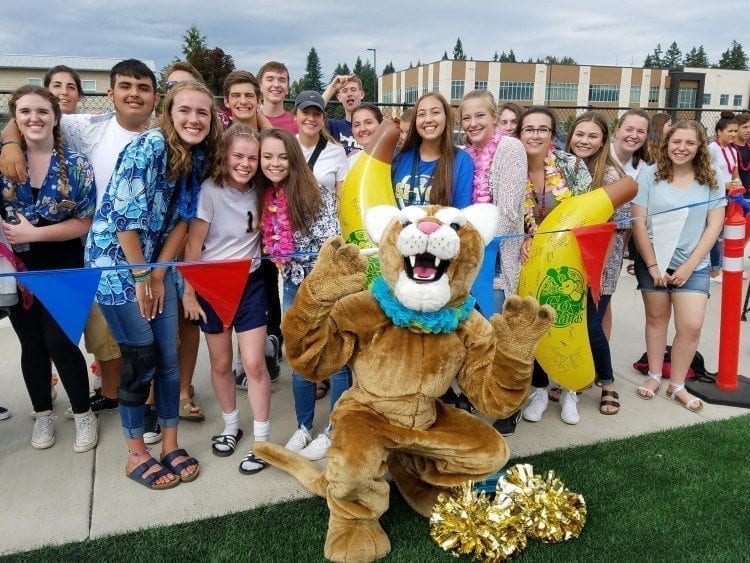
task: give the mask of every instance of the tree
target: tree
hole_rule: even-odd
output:
[[[459,37],[454,47],[453,52],[453,60],[465,60],[468,58],[464,52],[462,44],[460,37]]]
[[[319,92],[323,90],[324,86],[322,82],[322,71],[320,59],[314,47],[311,47],[307,57],[307,61],[305,73],[299,81],[300,90],[314,90]]]
[[[748,70],[748,57],[743,48],[742,45],[735,40],[733,40],[731,45],[726,51],[722,53],[718,66],[720,68],[738,70]]]
[[[497,62],[499,58],[499,56],[496,50],[495,51],[492,60],[494,61],[492,62]]]
[[[389,61],[389,63],[387,63],[383,69],[382,73],[383,75],[395,73],[396,71],[392,61]]]
[[[348,75],[352,73],[349,68],[347,63],[338,63],[331,77],[331,82],[338,75]]]
[[[447,52],[448,51],[444,51],[444,53],[441,59],[441,60],[446,61],[444,60],[449,60],[449,58]]]
[[[208,49],[205,36],[201,35],[196,23],[193,23],[186,31],[182,38],[184,42],[182,49],[183,54],[186,60],[190,60],[191,56],[196,53],[203,51],[207,51]]]
[[[664,68],[663,53],[660,43],[659,43],[654,50],[653,54],[647,55],[644,61],[643,66],[647,68]]]
[[[516,62],[516,58],[514,53],[512,49],[511,49],[507,55],[504,50],[499,58],[499,62]]]
[[[685,67],[704,68],[709,68],[710,64],[707,54],[702,44],[697,50],[695,46],[685,55],[683,63]]]
[[[364,64],[359,56],[357,59],[353,68],[353,73],[360,78],[365,94],[364,101],[374,101],[374,91],[376,76],[375,71],[368,59]]]
[[[682,59],[682,53],[678,46],[676,42],[673,41],[670,45],[664,57],[663,62],[663,68],[674,68],[680,66]]]
[[[216,95],[223,94],[223,84],[226,77],[229,73],[235,70],[235,65],[232,56],[227,54],[219,47],[195,52],[191,54],[188,60],[201,74],[207,87]]]

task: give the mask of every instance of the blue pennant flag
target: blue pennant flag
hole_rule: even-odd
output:
[[[77,345],[79,341],[92,307],[101,272],[97,270],[82,268],[83,269],[39,272],[25,272],[22,276],[18,276],[18,280],[41,302],[72,342]]]
[[[483,316],[489,319],[494,313],[494,307],[493,284],[495,272],[495,265],[502,237],[496,236],[485,248],[483,261],[471,290],[471,294],[475,297],[478,307]]]

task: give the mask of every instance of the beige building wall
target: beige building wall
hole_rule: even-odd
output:
[[[42,69],[0,69],[0,91],[12,91],[22,86],[32,83],[30,80],[37,81],[41,86],[46,70]],[[106,93],[109,86],[109,71],[79,71],[86,92],[88,90],[87,86],[93,86],[92,93]]]

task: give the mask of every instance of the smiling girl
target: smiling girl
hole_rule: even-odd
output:
[[[352,130],[355,140],[363,149],[349,154],[349,169],[353,166],[357,159],[369,145],[372,137],[380,124],[383,120],[383,114],[377,106],[368,103],[361,105],[352,112]]]
[[[267,441],[270,431],[269,421],[271,385],[263,354],[267,319],[264,277],[259,275],[261,248],[259,201],[257,191],[251,182],[257,171],[260,149],[257,133],[248,125],[234,124],[224,132],[223,147],[210,178],[202,182],[196,216],[190,223],[185,256],[186,261],[254,258],[249,276],[229,330],[225,330],[220,319],[209,304],[186,282],[183,301],[186,317],[199,321],[207,343],[211,365],[211,379],[223,416],[224,430],[212,438],[212,452],[222,458],[231,455],[243,434],[240,428],[232,364],[232,326],[236,332],[245,372],[248,378],[248,398],[254,419],[253,430],[255,441]],[[266,466],[250,451],[240,465],[240,473],[255,474]]]
[[[474,165],[465,150],[455,147],[452,140],[453,120],[450,106],[442,95],[435,92],[428,92],[419,98],[415,107],[415,116],[401,151],[395,156],[392,168],[392,180],[397,206],[437,204],[462,208],[470,205],[473,183]]]
[[[49,89],[49,91],[59,99],[61,113],[66,114],[72,114],[76,113],[77,106],[84,94],[81,79],[78,73],[71,68],[64,65],[58,65],[49,70],[45,75],[43,81],[44,87]]]
[[[176,288],[170,268],[142,266],[148,262],[168,262],[174,259],[187,231],[187,224],[195,215],[198,194],[205,164],[213,161],[213,152],[220,139],[221,127],[213,110],[213,97],[204,85],[193,81],[177,83],[167,95],[162,126],[139,135],[121,153],[96,215],[87,243],[88,260],[94,266],[126,266],[117,270],[105,270],[102,274],[96,298],[109,325],[120,346],[125,365],[118,393],[120,417],[129,453],[126,471],[127,476],[151,489],[166,489],[195,479],[199,472],[198,462],[178,446],[177,431],[179,416],[179,381],[176,345],[177,333]],[[159,420],[163,435],[161,465],[153,458],[144,443],[144,406],[152,380]]]

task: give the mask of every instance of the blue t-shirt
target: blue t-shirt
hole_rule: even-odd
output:
[[[190,178],[171,180],[167,178],[168,151],[161,131],[153,129],[141,134],[128,144],[120,155],[95,217],[86,245],[86,263],[93,266],[108,266],[128,264],[116,233],[129,230],[137,230],[146,263],[158,259],[155,251],[162,245],[179,220],[188,221],[194,217],[200,185],[198,178],[203,160],[202,152],[196,147],[192,147],[193,169]],[[134,283],[130,270],[103,270],[96,296],[97,302],[108,305],[117,305],[136,301]],[[174,197],[175,205],[170,206],[175,190],[180,190]]]
[[[347,155],[353,150],[361,150],[362,148],[356,141],[353,135],[351,122],[344,119],[330,119],[328,122],[329,129],[333,138],[343,146]]]
[[[424,162],[419,157],[419,146],[397,154],[392,165],[392,183],[395,197],[398,207],[402,208],[411,205],[430,205],[430,192],[432,185],[432,180],[438,161]],[[469,153],[457,147],[453,170],[453,181],[451,189],[451,206],[461,209],[471,204],[473,185],[474,165]],[[418,161],[415,168],[415,157]]]

